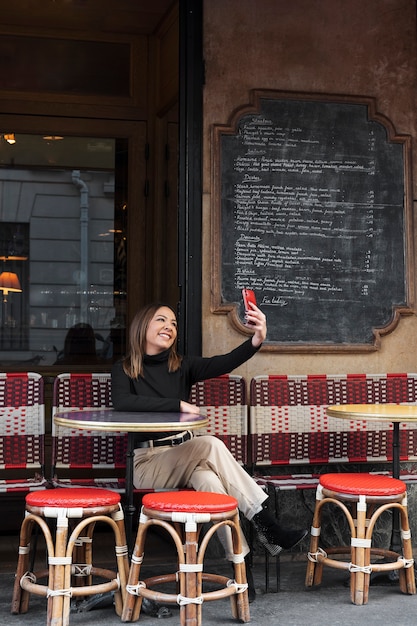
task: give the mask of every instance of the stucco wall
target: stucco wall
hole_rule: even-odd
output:
[[[203,350],[206,355],[223,352],[237,345],[246,337],[233,329],[226,315],[213,314],[210,309],[211,244],[212,178],[212,154],[211,131],[213,124],[227,124],[233,111],[248,102],[251,89],[267,89],[325,94],[342,94],[375,98],[378,112],[390,119],[397,133],[411,135],[415,152],[416,120],[416,27],[415,4],[414,0],[291,0],[209,0],[204,3],[204,53],[206,68],[206,83],[204,89],[203,209]],[[384,372],[417,371],[417,319],[415,315],[403,318],[392,333],[383,337],[380,349],[373,352],[311,354],[261,352],[237,371],[249,380],[253,375],[265,373],[284,373],[293,374],[355,372],[379,373]],[[417,197],[413,182],[413,198]]]

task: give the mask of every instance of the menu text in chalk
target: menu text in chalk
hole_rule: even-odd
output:
[[[270,93],[256,92],[254,109],[237,116],[232,127],[215,127],[219,177],[217,203],[218,269],[213,290],[217,295],[216,307],[220,312],[236,305],[238,319],[245,319],[240,300],[241,288],[252,288],[268,320],[268,343],[296,347],[315,344],[328,347],[362,346],[366,349],[376,349],[378,335],[392,330],[400,314],[411,313],[407,277],[409,212],[406,179],[407,137],[389,136],[390,126],[371,116],[369,102],[316,100],[311,98],[271,97]]]

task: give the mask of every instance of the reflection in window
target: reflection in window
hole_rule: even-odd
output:
[[[65,148],[66,138],[58,138],[17,135],[15,145],[0,139],[0,270],[17,274],[22,292],[9,292],[5,300],[3,289],[1,327],[0,366],[5,367],[25,362],[44,367],[61,363],[68,347],[68,334],[71,329],[90,329],[95,346],[86,354],[72,345],[71,365],[109,364],[123,353],[126,315],[126,194],[125,175],[126,147],[124,141],[106,139],[68,138],[68,152]]]
[[[21,297],[23,292],[27,292],[28,284],[29,229],[29,223],[9,222],[1,222],[0,235],[0,295],[2,299],[0,344],[1,350],[27,350],[29,340],[26,321],[28,316],[28,312],[25,299]]]

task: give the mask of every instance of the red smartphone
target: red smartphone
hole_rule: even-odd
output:
[[[254,291],[250,289],[246,288],[242,289],[242,294],[245,310],[246,311],[250,311],[252,310],[250,306],[249,305],[250,302],[256,305],[257,305],[256,297]],[[247,322],[249,326],[250,325],[254,325],[253,322]]]

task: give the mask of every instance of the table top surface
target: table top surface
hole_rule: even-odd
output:
[[[198,429],[208,425],[209,419],[204,415],[195,415],[190,413],[170,412],[129,412],[115,411],[111,409],[90,409],[88,410],[60,411],[54,414],[54,422],[62,426],[81,429],[115,431],[137,432],[178,431]]]
[[[389,403],[383,404],[349,404],[328,406],[326,411],[328,416],[346,419],[354,419],[374,421],[408,422],[417,421],[417,405],[408,405]]]

